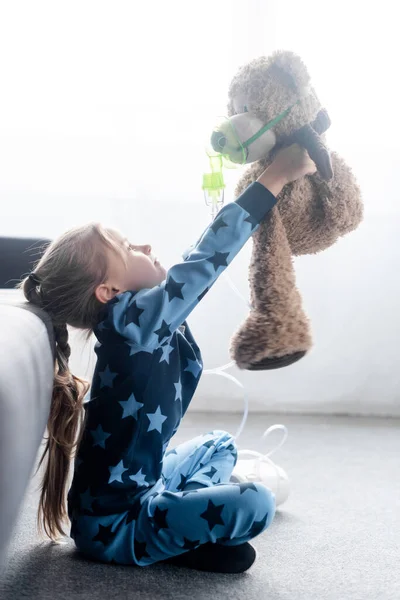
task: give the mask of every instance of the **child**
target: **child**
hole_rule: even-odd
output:
[[[191,440],[166,453],[166,449],[189,405],[198,384],[203,367],[200,351],[186,322],[187,317],[254,232],[272,207],[285,184],[315,171],[315,165],[298,145],[282,150],[272,163],[240,197],[223,208],[182,262],[166,271],[152,254],[151,246],[133,246],[119,232],[91,224],[68,231],[48,247],[35,269],[21,284],[28,300],[48,311],[54,322],[57,366],[48,425],[48,438],[40,464],[48,458],[42,485],[38,518],[42,519],[46,533],[53,539],[62,533],[67,514],[71,522],[71,535],[79,551],[91,558],[112,563],[146,566],[162,561],[206,571],[225,572],[244,572],[254,563],[256,553],[249,541],[268,527],[275,514],[274,494],[262,483],[232,483],[229,479],[238,458],[234,438],[225,431],[215,430]],[[70,354],[67,325],[93,332],[98,340],[95,347],[97,358],[89,402],[82,404],[89,385],[69,372],[68,361]],[[73,479],[66,506],[65,497],[70,463],[75,446],[78,447]]]

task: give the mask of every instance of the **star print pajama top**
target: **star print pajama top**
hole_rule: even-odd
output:
[[[201,353],[185,320],[241,249],[276,202],[275,197],[258,182],[250,185],[238,199],[223,207],[213,222],[184,256],[184,260],[169,270],[164,281],[154,288],[120,293],[105,305],[95,329],[97,362],[92,383],[90,400],[85,405],[85,423],[75,462],[74,476],[68,496],[68,513],[71,520],[71,535],[80,551],[95,559],[122,564],[149,565],[189,550],[209,541],[235,545],[252,538],[268,526],[274,516],[274,497],[261,483],[242,484],[230,483],[230,476],[238,458],[234,438],[225,431],[213,431],[181,445],[167,453],[166,449],[189,405],[199,382],[203,366]],[[185,491],[186,484],[195,482],[200,485],[199,489]]]

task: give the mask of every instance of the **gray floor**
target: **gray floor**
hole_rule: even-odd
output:
[[[35,531],[35,517],[38,481],[33,480],[22,511],[19,524],[10,548],[9,567],[0,585],[0,597],[4,600],[14,600],[26,597],[43,600],[58,599],[156,599],[169,600],[214,598],[218,599],[275,600],[321,600],[326,599],[345,600],[400,600],[400,420],[260,415],[252,414],[239,441],[239,448],[265,450],[260,437],[267,426],[282,421],[289,427],[289,440],[276,456],[276,461],[286,469],[292,480],[292,493],[269,529],[252,541],[258,550],[258,558],[251,570],[244,574],[234,576],[203,573],[161,565],[142,568],[110,566],[85,561],[76,555],[70,541],[61,546],[39,541]],[[188,413],[174,439],[176,444],[210,429],[236,430],[241,416],[214,415],[210,416]]]

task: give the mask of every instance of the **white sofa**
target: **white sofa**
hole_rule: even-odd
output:
[[[52,326],[46,314],[25,302],[21,292],[14,290],[0,290],[0,571],[5,563],[7,548],[32,471],[48,418],[53,383],[54,363],[54,340]]]

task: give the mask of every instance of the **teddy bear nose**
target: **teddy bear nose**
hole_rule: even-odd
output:
[[[227,142],[227,140],[224,134],[218,131],[213,131],[212,135],[211,136],[211,142],[213,149],[217,152],[221,152],[224,148]]]

